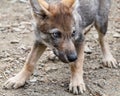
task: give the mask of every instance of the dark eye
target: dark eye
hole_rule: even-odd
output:
[[[73,29],[72,37],[74,37],[76,35],[76,31],[74,30]]]
[[[55,38],[61,38],[61,33],[59,31],[55,31],[57,32],[52,33],[52,36]]]

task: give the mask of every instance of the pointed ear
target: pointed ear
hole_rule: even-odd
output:
[[[30,0],[30,3],[34,13],[38,15],[48,15],[46,16],[51,15],[51,13],[49,11],[49,4],[43,0]],[[44,11],[44,14],[43,13]],[[42,13],[43,14],[41,14],[41,13]]]
[[[49,12],[49,7],[50,5],[44,0],[38,0],[39,4],[44,11],[47,15],[52,15],[50,11]]]
[[[75,0],[63,0],[61,1],[62,3],[63,4],[68,7],[71,8],[72,8],[73,4],[74,6]]]
[[[34,13],[37,14],[41,13],[40,12],[40,7],[37,1],[38,0],[30,0],[30,3]]]

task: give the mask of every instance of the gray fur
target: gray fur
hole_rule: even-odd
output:
[[[82,30],[94,22],[95,22],[96,26],[99,27],[101,32],[106,33],[107,30],[108,15],[110,7],[110,0],[76,0],[75,9],[74,7],[73,16],[75,17],[75,21],[77,29],[78,30],[82,31],[80,30]],[[105,26],[106,28],[103,27]],[[79,28],[78,26],[79,24]],[[104,30],[105,28],[106,30]]]
[[[95,22],[95,27],[101,32],[104,34],[105,34],[107,30],[108,16],[109,11],[110,7],[110,0],[76,0],[75,4],[74,5],[73,16],[75,21],[75,25],[74,25],[76,29],[76,31],[82,32],[84,29],[85,28]],[[38,14],[42,14],[41,11],[41,7],[39,5],[37,0],[30,0],[30,2],[32,6],[33,12]],[[36,37],[37,41],[38,40],[38,36],[41,36],[37,34]]]
[[[74,5],[73,8],[73,13],[72,11],[73,18],[70,19],[74,21],[74,23],[73,25],[76,31],[74,38],[70,35],[68,36],[70,37],[65,37],[64,41],[62,41],[64,43],[68,43],[69,47],[71,47],[70,44],[72,45],[74,44],[73,48],[71,48],[71,50],[67,49],[64,48],[61,52],[61,50],[60,46],[59,46],[61,42],[62,39],[57,39],[59,38],[53,39],[50,32],[50,31],[54,29],[54,28],[49,27],[49,25],[47,21],[47,17],[42,9],[39,5],[37,0],[30,0],[31,5],[33,10],[33,12],[35,16],[36,24],[34,24],[35,26],[35,30],[36,42],[38,42],[42,43],[47,46],[52,48],[54,51],[62,61],[67,62],[68,62],[67,58],[65,57],[69,54],[67,53],[74,53],[69,51],[74,51],[75,55],[76,54],[76,50],[72,50],[73,49],[78,48],[79,44],[84,41],[84,35],[83,30],[89,26],[94,24],[97,30],[103,34],[106,34],[107,30],[108,17],[110,6],[110,0],[76,0]],[[69,32],[70,34],[73,33],[71,27],[71,32]],[[65,58],[60,58],[63,57]],[[59,19],[61,19],[60,17]]]

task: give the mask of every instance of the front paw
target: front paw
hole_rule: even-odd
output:
[[[107,56],[103,58],[103,62],[104,66],[111,68],[114,67],[112,68],[117,68],[117,63],[116,59],[112,56]]]
[[[75,81],[75,79],[71,81],[69,85],[69,91],[76,95],[81,94],[86,90],[86,88],[83,80],[79,80],[78,82],[77,78]]]
[[[23,76],[19,74],[15,75],[17,76],[11,78],[7,80],[3,86],[4,89],[16,89],[24,85],[26,80],[27,79]]]

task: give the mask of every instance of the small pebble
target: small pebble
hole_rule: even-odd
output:
[[[19,43],[19,40],[13,40],[9,42],[12,44],[14,44]]]
[[[34,77],[34,78],[30,80],[31,83],[35,83],[37,80],[38,79]]]

